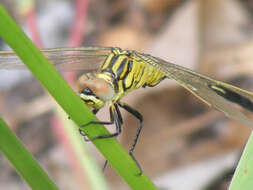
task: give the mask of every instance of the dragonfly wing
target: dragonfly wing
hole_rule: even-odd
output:
[[[100,68],[101,65],[105,59],[111,52],[111,48],[103,47],[81,47],[77,48],[66,48],[50,49],[46,49],[40,50],[48,59],[52,64],[56,66],[58,70],[65,71],[82,70],[85,72],[95,71]],[[0,69],[26,69],[25,65],[22,62],[16,54],[12,51],[0,51]]]
[[[196,96],[201,100],[207,104],[224,113],[228,117],[236,120],[252,127],[253,127],[253,124],[239,109],[235,108],[233,103],[236,103],[247,109],[250,107],[249,111],[253,111],[253,106],[251,101],[246,98],[253,99],[253,93],[247,91],[225,83],[215,80],[195,72],[191,70],[181,66],[170,63],[158,58],[149,55],[139,54],[137,52],[137,56],[158,70],[169,78],[175,80],[182,86],[188,90]],[[245,105],[240,101],[244,101]]]

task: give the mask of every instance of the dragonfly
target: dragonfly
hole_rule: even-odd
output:
[[[249,111],[253,112],[253,93],[239,88],[224,82],[216,80],[186,68],[166,61],[157,57],[151,55],[138,52],[134,50],[124,50],[120,48],[106,47],[78,47],[76,48],[66,48],[46,49],[40,50],[48,59],[48,60],[60,70],[65,71],[81,70],[85,73],[80,76],[77,82],[79,96],[92,110],[94,115],[107,104],[109,108],[110,117],[110,121],[92,121],[79,127],[80,132],[85,138],[85,134],[80,130],[84,127],[94,124],[101,124],[108,125],[115,124],[116,128],[116,132],[106,135],[98,136],[88,141],[99,139],[116,137],[122,132],[121,128],[123,121],[119,107],[124,109],[138,119],[139,123],[136,134],[130,149],[129,154],[135,162],[139,169],[141,176],[142,170],[140,165],[135,158],[133,153],[142,129],[143,117],[140,112],[120,100],[130,92],[141,87],[153,87],[157,85],[165,79],[172,79],[178,82],[182,86],[206,104],[222,112],[228,117],[249,126],[253,127],[253,123],[234,105],[236,104]],[[23,69],[26,67],[13,51],[0,51],[0,69]]]

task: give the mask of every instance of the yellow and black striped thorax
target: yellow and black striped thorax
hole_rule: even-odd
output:
[[[102,78],[110,83],[113,87],[115,92],[114,101],[118,100],[132,90],[138,88],[147,86],[152,87],[156,85],[166,77],[163,74],[141,59],[132,51],[122,50],[118,48],[114,48],[111,54],[109,54],[104,63],[101,67],[100,71],[97,77]]]

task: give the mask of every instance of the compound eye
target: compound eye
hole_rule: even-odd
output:
[[[85,88],[82,90],[81,89],[81,94],[90,95],[95,96],[95,95],[90,88],[87,87]]]
[[[114,91],[110,83],[103,79],[95,76],[93,75],[85,74],[80,77],[79,78],[77,83],[78,91],[80,94],[89,95],[103,100],[104,101],[111,100],[114,95]]]

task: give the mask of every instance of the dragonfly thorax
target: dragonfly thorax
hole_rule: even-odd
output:
[[[89,106],[94,107],[92,108],[98,109],[102,108],[105,104],[107,102],[111,100],[114,96],[114,91],[110,83],[105,80],[101,78],[99,78],[95,75],[91,74],[84,74],[80,77],[79,78],[77,83],[78,87],[78,91],[82,100]]]

